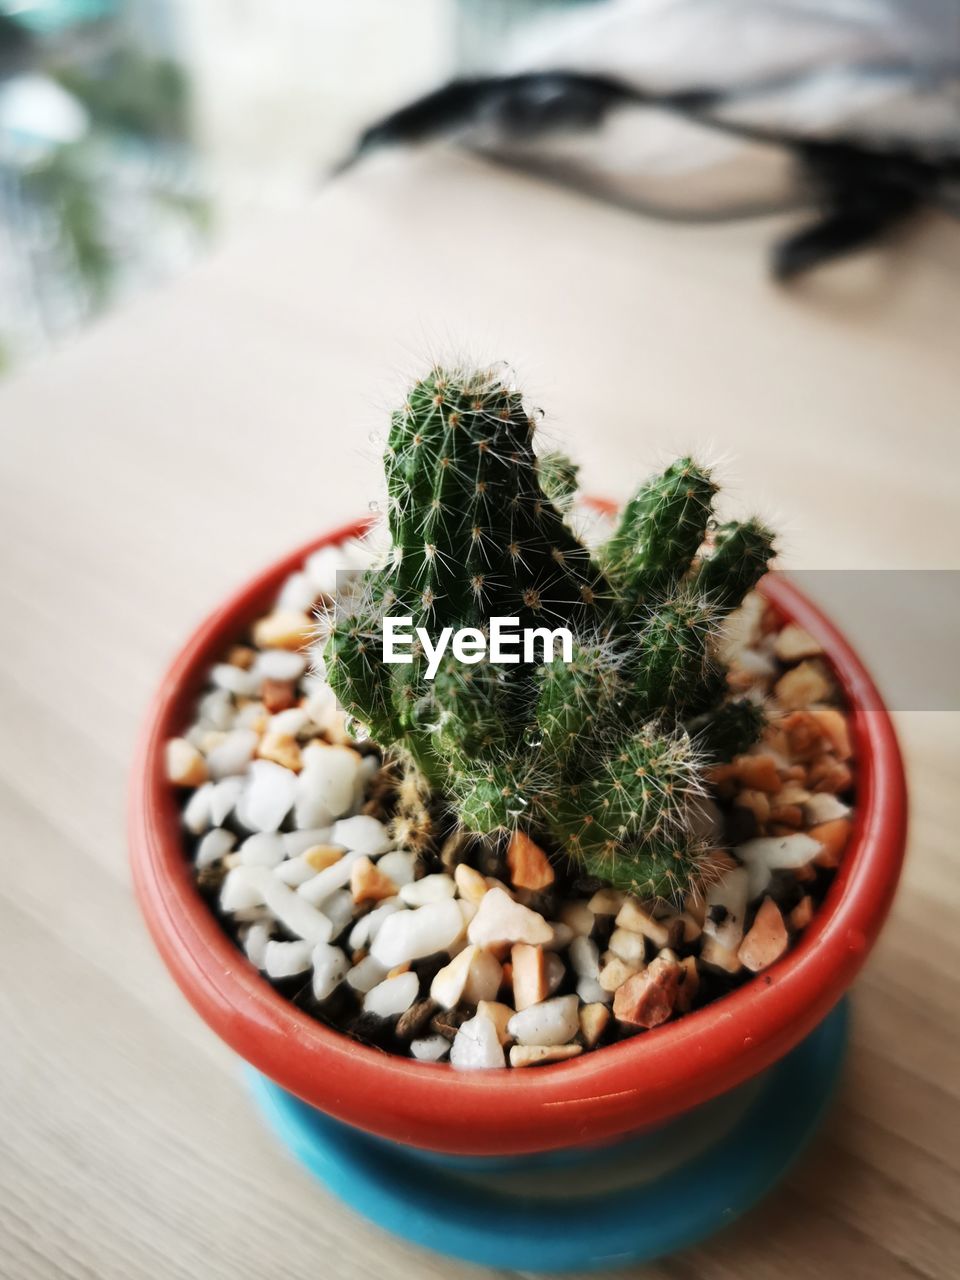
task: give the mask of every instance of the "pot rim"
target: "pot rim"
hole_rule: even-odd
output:
[[[829,1013],[858,972],[889,911],[904,857],[907,810],[905,776],[893,726],[870,676],[845,638],[811,601],[781,574],[766,576],[759,589],[776,608],[819,640],[848,701],[858,774],[854,826],[843,861],[820,907],[798,943],[781,960],[728,995],[657,1029],[546,1069],[457,1072],[447,1064],[419,1063],[363,1045],[304,1013],[276,991],[236,947],[196,888],[182,839],[178,798],[164,776],[164,746],[181,729],[210,665],[273,600],[283,581],[311,552],[362,535],[371,522],[362,519],[312,539],[248,580],[199,625],[167,670],[147,713],[131,773],[128,831],[134,888],[158,951],[184,995],[213,1030],[253,1066],[305,1102],[351,1125],[391,1140],[440,1152],[467,1155],[515,1155],[604,1142],[666,1121],[756,1076],[796,1045]]]

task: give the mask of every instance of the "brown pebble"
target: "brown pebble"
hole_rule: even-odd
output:
[[[814,910],[813,898],[809,895],[805,895],[790,913],[788,920],[790,928],[796,932],[806,928],[813,918]]]
[[[459,1009],[454,1009],[435,1014],[432,1018],[430,1024],[432,1030],[448,1039],[453,1040],[461,1024],[473,1015],[469,1010]]]
[[[258,758],[271,761],[296,773],[302,769],[302,759],[301,750],[293,735],[273,732],[267,732],[262,737],[257,749]]]
[[[821,844],[823,850],[812,859],[816,865],[833,869],[839,865],[852,828],[850,819],[841,817],[811,827],[806,833]]]
[[[677,960],[659,955],[642,971],[632,977],[617,990],[614,998],[613,1015],[619,1020],[639,1027],[650,1028],[659,1025],[670,1017],[673,1011],[678,991],[681,969]]]
[[[764,754],[744,755],[736,757],[733,763],[736,777],[749,789],[773,794],[781,789],[781,780],[776,764],[772,756]]]
[[[811,791],[839,794],[848,790],[853,785],[853,774],[848,765],[831,756],[826,756],[811,763],[806,773],[806,785]]]
[[[788,710],[807,707],[814,703],[820,703],[828,700],[833,691],[832,683],[820,661],[815,659],[804,661],[788,670],[775,685],[774,694],[781,705]]]
[[[261,696],[266,710],[272,715],[290,709],[297,704],[297,699],[294,682],[265,678],[262,684]]]
[[[512,945],[511,960],[512,981],[515,1010],[520,1011],[545,999],[548,993],[548,986],[544,951],[542,946],[522,943]]]
[[[359,857],[351,866],[350,887],[355,903],[377,901],[396,895],[397,889],[393,881],[376,867],[368,856]]]
[[[811,713],[838,758],[842,761],[848,760],[853,755],[847,719],[838,708],[827,706],[811,707]]]
[[[789,664],[820,655],[823,651],[819,643],[811,635],[796,624],[789,623],[779,631],[774,642],[774,652],[780,661]]]
[[[249,670],[253,664],[256,656],[255,650],[249,646],[239,645],[235,645],[228,652],[226,661],[230,665],[232,665],[244,670]]]
[[[165,748],[165,759],[166,775],[169,782],[176,786],[191,788],[198,787],[208,779],[208,772],[206,763],[199,750],[185,738],[174,738],[167,741]]]
[[[436,1003],[431,998],[425,998],[414,1002],[400,1017],[396,1026],[396,1034],[400,1040],[410,1040],[418,1037],[427,1027],[431,1019],[438,1010]]]
[[[779,908],[772,898],[767,895],[758,910],[752,926],[739,947],[738,957],[745,967],[755,973],[767,968],[784,953],[788,945],[789,937]]]
[[[305,647],[313,638],[315,627],[310,617],[303,612],[290,610],[281,610],[265,616],[257,620],[253,627],[253,638],[256,645],[261,648],[279,648],[292,651],[298,651]]]
[[[555,873],[544,851],[525,833],[518,831],[512,835],[508,846],[507,857],[510,879],[515,888],[527,889],[536,891],[541,890],[552,884],[555,879]]]
[[[322,871],[342,858],[344,851],[342,847],[333,845],[319,844],[308,848],[302,856],[309,866],[316,871]]]
[[[580,1033],[587,1049],[593,1049],[602,1036],[610,1020],[610,1009],[605,1003],[595,1002],[581,1006],[579,1013]]]
[[[688,1012],[692,1009],[699,991],[699,973],[694,956],[687,956],[680,963],[683,971],[680,977],[675,1006],[677,1011],[683,1013]]]

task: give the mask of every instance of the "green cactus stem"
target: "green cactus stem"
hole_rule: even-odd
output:
[[[690,814],[710,765],[745,750],[761,730],[756,707],[729,699],[717,642],[718,627],[761,577],[773,553],[772,534],[757,520],[722,525],[710,539],[717,486],[708,470],[686,457],[644,483],[626,506],[614,534],[593,558],[564,520],[576,492],[576,466],[560,453],[536,454],[534,420],[518,394],[497,371],[434,370],[414,386],[393,418],[385,456],[391,550],[383,566],[366,574],[338,609],[323,645],[323,668],[345,710],[402,763],[411,780],[399,819],[408,842],[422,839],[433,812],[444,805],[471,834],[522,828],[612,884],[645,897],[677,898],[699,885],[708,851]],[[517,618],[519,627],[568,627],[574,638],[572,660],[461,663],[446,658],[428,681],[425,656],[414,649],[411,663],[387,666],[382,659],[382,617],[408,616],[431,636],[469,626],[484,634],[492,616]]]

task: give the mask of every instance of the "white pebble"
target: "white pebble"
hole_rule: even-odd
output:
[[[369,856],[375,856],[386,852],[394,848],[394,843],[382,822],[368,815],[359,815],[339,820],[334,824],[331,842],[344,845],[347,849]]]
[[[259,693],[260,681],[254,672],[229,663],[215,664],[211,671],[212,682],[219,688],[239,697],[251,697]]]
[[[269,977],[277,979],[298,975],[310,969],[312,949],[310,945],[303,941],[281,941],[271,940],[266,945],[264,959],[264,969]]]
[[[548,993],[552,995],[559,987],[566,976],[566,966],[561,956],[554,952],[547,952],[545,956],[545,976]]]
[[[323,903],[323,913],[331,922],[334,937],[340,934],[352,920],[354,911],[354,902],[351,892],[346,888],[335,892],[325,899]]]
[[[420,1061],[427,1062],[436,1062],[442,1059],[449,1050],[450,1042],[441,1034],[428,1037],[412,1040],[410,1044],[410,1050],[413,1057]]]
[[[261,969],[265,968],[266,948],[270,940],[270,930],[264,923],[254,923],[248,930],[244,939],[244,949],[248,959],[256,968]]]
[[[429,875],[401,886],[399,896],[407,906],[417,907],[455,896],[456,886],[453,878],[448,875],[440,873]]]
[[[281,681],[295,681],[304,673],[307,660],[304,654],[280,649],[268,649],[257,654],[252,670],[258,677]]]
[[[306,859],[302,854],[283,861],[275,867],[275,875],[285,884],[293,888],[298,888],[316,876],[319,872]]]
[[[351,968],[346,975],[346,981],[355,990],[360,993],[366,993],[384,980],[388,971],[386,967],[378,963],[372,956],[368,955]]]
[[[482,897],[476,914],[470,923],[468,935],[470,941],[479,945],[487,945],[500,942],[521,942],[534,945],[547,943],[553,938],[553,931],[542,915],[517,902],[502,888],[492,888]]]
[[[562,922],[568,926],[575,935],[590,935],[595,923],[595,915],[589,908],[585,900],[575,900],[566,903],[561,907],[560,914]]]
[[[321,728],[333,727],[340,714],[335,694],[327,682],[313,677],[307,677],[303,682],[306,689],[306,698],[305,707],[312,721]]]
[[[284,850],[282,841],[279,836],[263,833],[258,833],[247,838],[239,848],[239,855],[240,863],[244,865],[257,865],[271,868],[276,867],[284,860]]]
[[[294,821],[297,829],[314,829],[318,826],[329,826],[333,820],[333,815],[327,808],[318,792],[310,786],[309,781],[305,781],[302,773],[298,779],[296,799],[294,806]]]
[[[349,747],[332,745],[312,745],[303,752],[303,770],[300,776],[298,791],[298,804],[305,809],[310,803],[325,810],[329,818],[340,818],[350,810],[353,804],[360,762],[359,755]],[[314,820],[308,825],[321,825]]]
[[[235,710],[231,695],[224,689],[214,689],[205,695],[200,701],[198,709],[198,718],[202,727],[219,731],[227,731],[231,729],[235,718]]]
[[[580,978],[596,980],[599,975],[599,948],[593,940],[581,934],[574,939],[569,948],[570,961],[575,971]]]
[[[195,865],[199,868],[207,867],[215,863],[231,851],[236,841],[236,836],[230,831],[220,828],[213,828],[204,835],[198,845],[195,858]]]
[[[270,716],[269,724],[269,732],[285,736],[296,737],[304,731],[309,724],[309,717],[306,711],[300,707],[293,707]]]
[[[745,862],[761,861],[771,869],[794,869],[807,865],[822,848],[816,839],[801,831],[785,836],[762,837],[747,842],[734,848],[736,853]]]
[[[346,568],[340,547],[326,546],[312,553],[307,559],[304,566],[304,573],[316,593],[331,596],[336,595],[337,583],[337,573]]]
[[[271,761],[257,759],[250,766],[247,786],[238,805],[238,815],[245,826],[254,831],[273,833],[277,831],[293,804],[297,785],[297,774]]]
[[[545,949],[551,951],[558,951],[566,949],[576,935],[574,930],[568,925],[559,921],[552,921],[550,925],[553,935],[549,943],[545,945]]]
[[[227,879],[238,878],[259,893],[260,899],[281,923],[294,934],[313,945],[329,941],[332,935],[332,925],[329,919],[285,884],[268,868],[257,866],[238,866],[229,873]]]
[[[384,900],[375,908],[359,919],[354,926],[349,936],[348,944],[353,951],[368,947],[376,936],[384,920],[390,915],[399,910],[403,910],[403,905],[398,898],[389,898]]]
[[[609,949],[627,964],[638,970],[644,966],[646,949],[644,936],[632,930],[618,927],[611,934],[608,945]]]
[[[190,833],[199,837],[212,823],[211,804],[215,784],[208,782],[199,787],[191,796],[183,810],[182,816],[184,825]]]
[[[222,884],[219,902],[221,910],[228,915],[264,905],[263,892],[258,885],[250,880],[245,873],[250,869],[240,866],[229,871]]]
[[[319,944],[313,950],[311,957],[313,969],[313,994],[318,1001],[324,1001],[330,996],[345,976],[349,965],[348,958],[341,949],[325,944]]]
[[[214,785],[210,798],[210,819],[214,826],[222,826],[225,821],[236,805],[243,790],[244,782],[242,777],[233,776],[224,778]]]
[[[231,775],[242,774],[246,769],[254,755],[259,741],[257,733],[251,729],[236,729],[226,735],[207,755],[206,759],[209,772],[214,779],[220,779]]]
[[[267,715],[264,705],[261,701],[250,701],[237,711],[235,723],[235,728],[241,728],[259,730],[262,726],[262,721]]]
[[[412,910],[398,911],[384,921],[371,946],[371,952],[379,962],[389,968],[450,948],[460,939],[464,930],[464,920],[457,903],[451,898]]]
[[[394,850],[383,855],[378,864],[379,869],[399,888],[411,883],[414,879],[416,862],[416,855],[402,850]]]
[[[383,981],[371,989],[363,999],[363,1011],[385,1017],[399,1015],[406,1011],[413,1003],[417,997],[419,986],[418,976],[412,972],[407,972]]]
[[[488,1017],[479,1014],[460,1025],[451,1047],[450,1056],[451,1064],[458,1069],[486,1069],[503,1067],[507,1064],[494,1022]]]
[[[275,611],[291,611],[309,613],[315,604],[318,593],[306,574],[302,572],[295,572],[286,579],[277,598],[275,605]]]
[[[283,843],[285,853],[289,857],[294,857],[317,845],[331,843],[330,837],[332,830],[332,826],[324,826],[283,833],[280,837]]]
[[[431,998],[447,1009],[454,1008],[462,999],[471,1004],[477,1004],[482,1000],[495,1000],[502,980],[502,968],[495,956],[473,945],[469,945],[455,956],[453,960],[436,974],[430,989]]]
[[[507,1024],[508,1033],[521,1044],[552,1046],[568,1043],[579,1031],[579,998],[575,995],[566,995],[531,1005],[511,1017]]]
[[[705,916],[703,928],[703,935],[714,938],[718,946],[728,951],[736,951],[742,939],[750,885],[748,870],[743,867],[737,867],[726,872],[722,879],[708,887],[705,897]],[[713,919],[711,913],[712,907],[724,907],[724,915],[718,922]],[[810,840],[815,852],[819,850],[818,842]],[[757,862],[762,869],[766,871],[766,864]],[[754,841],[756,845],[768,841]],[[769,842],[776,843],[775,839]]]
[[[577,984],[577,996],[586,1004],[599,1002],[608,1004],[613,1002],[613,993],[605,990],[596,978],[581,977]]]
[[[803,805],[803,812],[806,823],[811,826],[849,816],[851,809],[831,793],[814,793]]]
[[[315,875],[299,887],[298,892],[310,903],[317,906],[336,890],[340,889],[349,883],[353,863],[363,855],[358,852],[347,852],[337,861]]]

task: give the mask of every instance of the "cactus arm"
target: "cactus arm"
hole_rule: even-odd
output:
[[[560,513],[567,514],[575,501],[578,485],[579,465],[560,451],[552,451],[540,456],[537,461],[537,470],[541,487],[546,497]]]
[[[758,741],[766,724],[766,717],[760,705],[748,699],[737,699],[723,704],[701,719],[702,723],[696,726],[696,741],[706,756],[714,762],[728,761],[745,752]]]
[[[662,594],[671,590],[686,572],[705,538],[712,511],[713,498],[717,488],[709,472],[687,456],[671,464],[663,473],[648,480],[627,503],[617,528],[601,551],[601,560],[610,579],[622,595],[627,612],[631,612],[653,593]]]
[[[695,576],[696,587],[709,597],[717,606],[727,611],[736,608],[764,575],[775,553],[774,534],[756,518],[742,522],[731,522],[724,525],[717,531],[712,554],[702,562]]]
[[[632,692],[639,711],[646,716],[666,712],[678,714],[693,702],[711,678],[716,663],[712,653],[718,612],[711,602],[692,592],[683,591],[643,610],[637,627],[635,651],[630,667]]]

